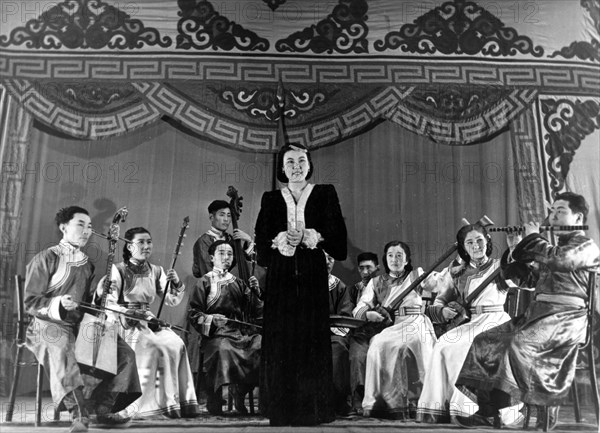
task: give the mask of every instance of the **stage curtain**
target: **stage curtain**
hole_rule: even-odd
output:
[[[1,171],[0,206],[0,296],[0,395],[7,394],[9,387],[9,379],[12,375],[12,361],[15,347],[13,343],[16,336],[16,317],[14,277],[18,263],[15,259],[15,253],[21,244],[21,228],[23,204],[23,188],[24,180],[21,169],[27,159],[31,121],[30,115],[8,95],[5,89],[0,85],[0,163]]]

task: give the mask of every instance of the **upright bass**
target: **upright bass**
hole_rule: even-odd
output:
[[[107,297],[110,292],[112,265],[114,260],[119,233],[119,223],[124,222],[128,214],[127,208],[123,207],[117,211],[113,218],[107,237],[109,244],[105,277],[99,302],[99,310],[94,315],[87,311],[83,317],[75,345],[75,357],[82,371],[89,374],[114,376],[117,372],[117,347],[118,327],[116,322],[107,320],[106,308]]]

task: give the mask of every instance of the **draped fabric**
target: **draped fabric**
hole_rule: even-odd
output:
[[[8,379],[12,373],[12,341],[15,337],[17,330],[13,314],[17,311],[14,307],[15,291],[14,277],[17,268],[16,253],[20,248],[22,215],[24,203],[23,186],[25,180],[22,172],[22,168],[27,160],[29,145],[31,117],[4,89],[0,84],[0,165],[1,169],[0,210],[0,313],[3,324],[0,328],[0,394],[6,393],[9,386]]]
[[[337,143],[386,119],[441,143],[456,145],[473,143],[500,131],[535,102],[538,94],[594,95],[598,89],[597,64],[600,60],[598,2],[557,2],[553,0],[488,2],[479,0],[450,0],[443,2],[340,0],[330,2],[266,0],[254,2],[191,0],[149,0],[134,4],[89,0],[41,1],[29,7],[24,3],[0,0],[4,14],[0,43],[0,79],[15,98],[40,122],[74,137],[96,139],[122,135],[169,117],[183,128],[215,142],[242,149],[267,152],[275,149],[279,97],[283,102],[289,138],[313,148]],[[278,80],[284,84],[281,96],[277,90]]]

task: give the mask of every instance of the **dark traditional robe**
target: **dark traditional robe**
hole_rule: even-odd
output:
[[[263,195],[255,230],[258,264],[267,267],[267,282],[265,290],[265,300],[262,357],[261,362],[261,405],[264,412],[270,419],[271,425],[313,425],[334,420],[331,345],[329,323],[328,276],[323,249],[336,260],[345,260],[347,252],[347,234],[336,191],[332,185],[315,185],[307,197],[303,195],[296,206],[290,193],[283,190],[267,192]],[[284,247],[277,248],[277,242],[288,228],[288,224],[300,228],[313,230],[311,236],[287,255],[283,255]]]
[[[573,232],[559,237],[557,246],[553,246],[539,234],[532,234],[524,238],[515,248],[512,254],[513,263],[507,260],[503,269],[506,278],[519,277],[521,283],[530,287],[535,284],[535,298],[523,315],[478,335],[473,342],[456,383],[464,392],[473,393],[472,397],[497,389],[523,402],[539,405],[558,405],[567,394],[574,377],[578,347],[585,337],[587,319],[586,310],[587,293],[591,270],[599,265],[599,247],[581,232]],[[531,269],[528,274],[524,265],[536,261],[538,269]]]
[[[82,373],[75,357],[75,342],[83,315],[79,310],[65,311],[60,302],[62,295],[71,295],[74,302],[92,302],[94,291],[91,287],[94,268],[84,253],[64,241],[60,244],[42,251],[35,256],[27,266],[25,285],[25,306],[29,314],[35,317],[27,331],[27,346],[43,365],[49,380],[54,404],[71,409],[75,402],[70,398],[65,398],[69,393],[77,388],[82,387],[84,396],[93,406],[103,405],[116,412],[125,408],[139,397],[141,392],[134,351],[117,335],[117,374],[109,378],[96,377]]]
[[[191,296],[188,317],[192,325],[202,336],[200,349],[204,356],[203,367],[206,373],[206,381],[210,391],[215,392],[224,384],[243,384],[252,387],[257,386],[259,381],[259,367],[261,340],[261,335],[256,333],[256,329],[229,322],[221,326],[216,326],[212,319],[213,314],[220,314],[234,320],[245,321],[261,315],[262,303],[246,284],[228,272],[223,274],[213,270],[198,281]]]
[[[349,359],[348,328],[331,327],[331,341],[333,368],[333,378],[335,397],[335,410],[341,413],[345,411],[345,406],[347,398],[350,394],[350,372]],[[347,316],[352,318],[352,312],[354,305],[351,300],[349,288],[337,277],[329,275],[329,297],[330,315]]]

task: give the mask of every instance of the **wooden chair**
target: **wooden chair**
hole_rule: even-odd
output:
[[[206,372],[203,367],[203,360],[204,356],[201,350],[200,352],[198,370],[198,374],[196,384],[197,395],[200,395],[200,391],[206,391]],[[248,394],[249,414],[254,416],[256,412],[254,400],[254,387]],[[230,390],[229,386],[225,385],[227,388],[227,408],[230,413],[233,409],[234,404],[233,399],[233,394]]]
[[[598,392],[597,375],[595,364],[596,360],[594,354],[593,340],[594,320],[594,313],[596,290],[598,287],[598,273],[594,272],[590,272],[590,276],[588,288],[587,315],[586,337],[583,343],[579,345],[579,353],[586,353],[587,357],[587,365],[577,366],[576,371],[588,370],[591,381],[592,397],[595,410],[596,421],[600,426],[600,396]],[[581,423],[581,413],[576,378],[575,378],[572,385],[571,391],[573,398],[575,418],[577,423]],[[526,405],[525,410],[525,419],[523,428],[527,429],[529,425],[530,414],[531,410],[530,405]],[[542,429],[546,433],[549,429],[549,421],[548,407],[545,407],[545,424]]]
[[[31,318],[25,313],[23,278],[19,275],[15,275],[15,287],[18,310],[17,311],[17,333],[15,341],[16,345],[16,353],[11,387],[5,419],[6,422],[12,422],[14,411],[17,390],[22,368],[26,366],[37,366],[37,384],[36,388],[35,419],[35,427],[41,426],[42,394],[42,390],[44,374],[44,370],[42,365],[36,361],[27,362],[23,360],[24,353],[22,349],[26,349],[25,340],[26,330]],[[60,420],[60,413],[57,406],[54,410],[54,421]]]

